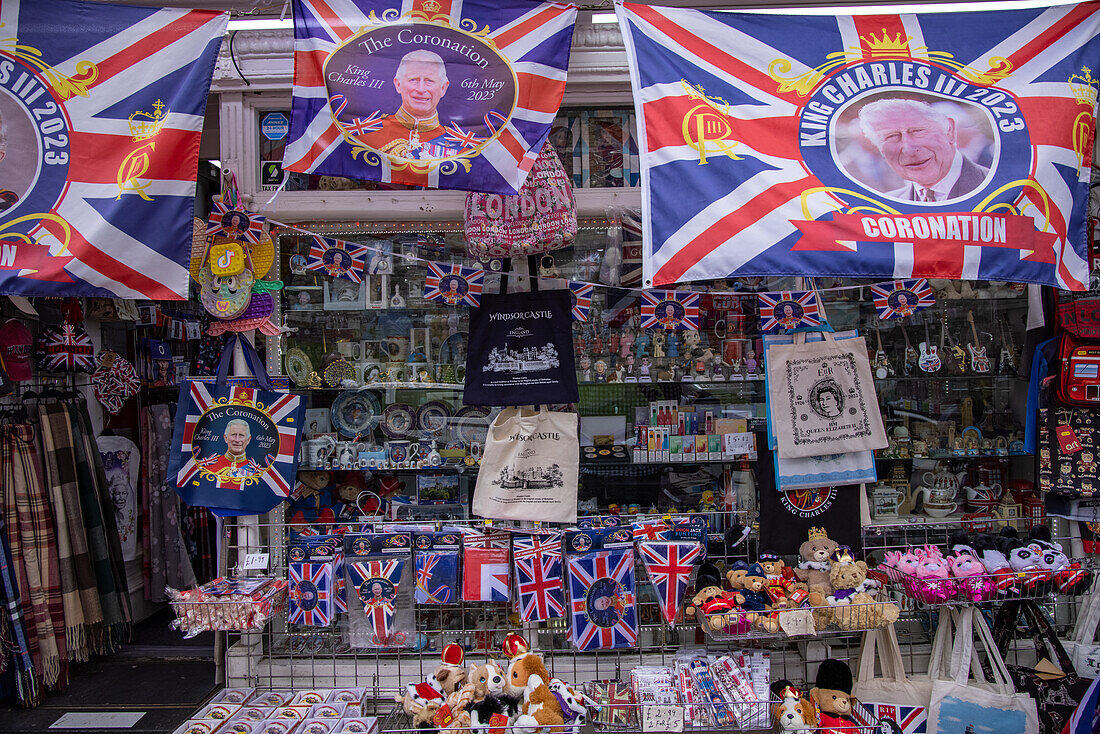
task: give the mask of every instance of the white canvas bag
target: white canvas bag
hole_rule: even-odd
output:
[[[863,640],[853,691],[857,699],[879,719],[888,719],[896,724],[899,730],[907,734],[923,730],[927,719],[927,709],[931,696],[932,684],[929,678],[908,678],[905,673],[904,664],[894,626],[864,632]],[[941,649],[951,643],[942,639],[949,636],[939,630],[933,647]],[[881,677],[876,677],[876,658],[881,670]]]
[[[517,408],[502,409],[489,428],[474,493],[473,513],[484,518],[569,523],[576,523],[579,464],[578,415],[573,413],[552,412],[543,407],[539,411]]]
[[[1092,587],[1079,608],[1075,625],[1069,640],[1064,642],[1064,646],[1073,663],[1078,676],[1093,679],[1100,677],[1100,645],[1095,640],[1098,624],[1100,624],[1100,574],[1094,578]]]

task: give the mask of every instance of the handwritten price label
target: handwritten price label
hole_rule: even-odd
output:
[[[269,563],[270,553],[248,553],[239,567],[241,571],[257,570],[266,570]]]
[[[641,707],[642,713],[642,732],[682,732],[684,728],[684,708],[679,706],[647,705]]]

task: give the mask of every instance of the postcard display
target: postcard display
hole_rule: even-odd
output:
[[[407,223],[327,232],[326,237],[365,246],[363,278],[345,295],[346,280],[300,266],[316,240],[294,230],[275,233],[282,264],[284,323],[293,329],[280,356],[305,407],[299,477],[290,502],[260,525],[273,553],[268,575],[290,580],[287,608],[262,631],[262,645],[230,652],[230,683],[286,691],[362,686],[383,731],[409,728],[410,693],[394,708],[392,693],[446,668],[444,646],[457,642],[472,669],[486,657],[508,666],[507,641],[517,633],[540,653],[548,669],[581,690],[597,727],[640,727],[671,703],[684,708],[684,728],[757,729],[771,725],[766,709],[783,695],[768,684],[785,680],[806,696],[825,657],[843,660],[856,670],[867,630],[885,630],[908,666],[934,642],[926,613],[974,603],[996,605],[1007,596],[1039,599],[1066,625],[1092,578],[1086,569],[1054,580],[984,548],[1027,546],[1002,537],[1048,526],[1072,557],[1066,524],[1048,522],[1035,483],[1034,461],[1014,412],[1024,381],[1018,375],[1027,306],[1024,288],[1001,282],[898,282],[829,281],[810,299],[790,279],[707,283],[716,293],[656,292],[597,287],[573,299],[573,354],[579,390],[579,518],[576,525],[486,522],[469,511],[486,435],[498,409],[464,403],[470,304],[434,300],[442,271],[471,266],[458,226]],[[764,331],[781,334],[792,315],[864,338],[889,445],[872,453],[861,485],[789,489],[768,431]],[[621,235],[615,222],[587,220],[570,248],[555,251],[540,289],[597,279],[600,250]],[[906,706],[877,690],[856,721],[895,717],[903,731],[918,731],[927,702]],[[960,530],[974,543],[971,557],[985,562],[970,577],[953,567]],[[922,307],[900,312],[875,305],[900,288]],[[485,268],[479,292],[498,293],[505,276]]]

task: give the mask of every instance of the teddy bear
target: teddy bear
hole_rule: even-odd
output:
[[[810,699],[816,706],[818,713],[818,730],[823,734],[840,734],[853,731],[857,726],[855,719],[851,716],[853,677],[850,667],[845,662],[835,659],[826,659],[819,666],[814,687],[810,690]]]
[[[817,722],[816,713],[813,705],[809,700],[802,696],[800,691],[788,680],[781,680],[772,684],[773,698],[780,701],[772,705],[771,710],[773,719],[781,731],[793,734],[812,734]]]
[[[862,561],[855,561],[845,549],[835,556],[830,575],[830,583],[834,588],[834,593],[825,598],[818,593],[811,593],[810,602],[815,608],[815,624],[820,628],[831,622],[843,630],[855,630],[876,629],[890,625],[898,619],[901,610],[891,602],[879,602],[868,592],[867,565]]]
[[[404,712],[411,717],[414,729],[436,729],[433,718],[443,704],[443,697],[440,691],[429,682],[425,681],[417,684],[407,684],[404,691],[395,694],[394,700],[401,705]]]
[[[739,596],[743,598],[742,607],[752,615],[749,619],[759,628],[770,633],[778,631],[780,627],[777,614],[773,615],[771,611],[771,599],[767,591],[767,579],[763,567],[758,562],[748,566],[747,571],[743,579],[744,587]]]
[[[726,581],[732,593],[733,598],[741,605],[744,601],[744,597],[740,592],[745,588],[744,579],[748,571],[748,564],[744,561],[739,560],[732,563],[726,573]]]
[[[710,563],[705,563],[700,566],[696,578],[695,593],[685,612],[685,617],[690,620],[695,620],[697,611],[704,615],[707,623],[713,630],[721,630],[735,620],[737,602],[736,598],[722,589],[721,574],[717,567]]]
[[[831,568],[830,558],[835,553],[839,546],[837,542],[830,539],[823,528],[810,528],[807,541],[803,542],[798,550],[802,560],[794,571],[795,576],[801,581],[806,583],[810,592],[817,592],[824,596],[828,596],[832,591],[829,576]]]
[[[505,638],[505,654],[510,657],[505,683],[505,694],[522,697],[521,713],[512,723],[513,734],[559,734],[563,732],[564,716],[561,705],[549,686],[551,677],[540,656],[530,651],[529,645],[520,635],[512,634]]]

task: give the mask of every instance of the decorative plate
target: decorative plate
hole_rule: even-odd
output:
[[[439,347],[437,363],[441,365],[453,365],[464,364],[466,361],[467,350],[466,335],[461,333],[455,333],[445,338]]]
[[[341,387],[345,380],[354,381],[355,377],[355,371],[353,367],[347,360],[342,357],[338,357],[331,362],[324,368],[323,375],[325,383],[331,387]]]
[[[295,384],[302,387],[309,386],[310,382],[310,376],[313,371],[313,366],[311,360],[305,352],[298,348],[292,348],[286,352],[284,357],[286,370],[287,374]]]
[[[453,415],[453,411],[447,403],[437,400],[423,403],[416,412],[416,425],[418,430],[426,434],[437,436],[446,430],[449,418]]]
[[[490,409],[482,406],[465,406],[454,413],[453,428],[453,435],[467,446],[480,445],[484,443],[489,427],[489,422]]]
[[[332,424],[341,435],[352,437],[362,437],[367,435],[378,425],[381,413],[381,406],[377,397],[372,392],[346,391],[336,397],[331,409]]]
[[[381,428],[386,437],[393,439],[398,439],[406,437],[408,433],[414,429],[416,422],[415,414],[411,406],[403,403],[393,403],[385,408],[382,413]]]

